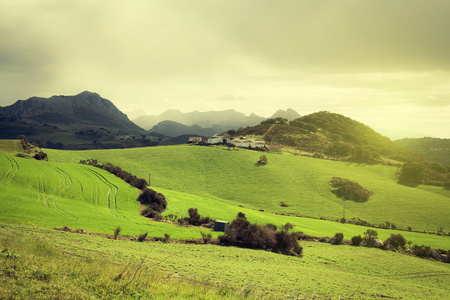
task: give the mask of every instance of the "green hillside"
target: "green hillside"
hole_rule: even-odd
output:
[[[261,153],[245,150],[229,151],[225,148],[190,146],[169,146],[165,147],[140,148],[117,150],[80,151],[67,151],[47,150],[50,161],[71,162],[75,163],[82,159],[93,158],[101,162],[110,162],[141,178],[148,178],[151,174],[151,186],[156,189],[160,188],[204,197],[233,205],[271,213],[288,214],[336,220],[342,217],[343,202],[330,192],[328,182],[334,176],[350,179],[373,191],[375,195],[366,203],[358,203],[348,202],[346,206],[346,219],[359,218],[375,224],[390,222],[401,228],[411,227],[415,230],[436,232],[438,228],[443,228],[445,232],[450,231],[450,220],[447,215],[450,210],[450,192],[441,187],[419,186],[414,188],[400,185],[395,175],[396,167],[363,164],[316,159],[286,154],[267,153],[269,164],[262,166],[256,164]],[[214,212],[205,211],[204,214],[215,217]],[[286,203],[288,207],[280,207],[280,202]]]
[[[136,200],[139,194],[139,190],[132,187],[108,172],[86,165],[60,163],[52,163],[8,156],[0,154],[0,199],[1,203],[0,220],[5,222],[20,223],[26,223],[49,227],[59,227],[68,226],[72,228],[84,229],[88,231],[107,233],[111,234],[119,225],[124,233],[135,236],[147,232],[152,232],[152,236],[162,236],[166,233],[172,234],[174,238],[188,238],[194,235],[200,237],[200,230],[173,226],[163,223],[155,223],[139,215],[139,204]]]
[[[387,220],[401,228],[399,220],[416,230],[423,228],[435,231],[441,227],[447,232],[448,224],[446,200],[448,196],[447,191],[434,187],[407,188],[395,183],[395,177],[391,174],[396,169],[391,167],[360,165],[320,160],[290,155],[268,153],[269,164],[265,166],[255,166],[259,153],[248,151],[228,151],[223,148],[183,146],[100,151],[71,151],[45,150],[53,162],[46,162],[1,155],[0,187],[2,206],[0,221],[26,223],[50,227],[68,227],[111,234],[117,226],[121,226],[123,234],[135,236],[148,231],[150,236],[162,236],[166,233],[177,239],[198,238],[204,229],[180,227],[161,222],[153,222],[138,215],[137,190],[105,171],[88,166],[68,162],[90,157],[111,162],[144,178],[151,172],[151,184],[154,189],[165,194],[168,201],[168,208],[164,215],[173,214],[184,217],[190,207],[196,207],[202,216],[232,221],[240,210],[248,215],[248,220],[262,224],[271,223],[279,225],[289,222],[295,225],[295,230],[317,236],[331,236],[338,232],[343,232],[346,239],[363,234],[365,227],[316,219],[295,217],[288,214],[320,217],[341,218],[342,201],[337,199],[328,189],[329,173],[359,180],[375,191],[376,195],[365,204],[347,204],[346,214],[370,221],[383,223]],[[450,248],[449,237],[400,231],[408,240],[419,245],[424,244],[437,248]],[[381,194],[383,184],[390,184],[391,192],[408,194],[392,206],[391,202],[387,208],[376,207],[377,203],[387,203],[390,198]],[[419,200],[419,196],[427,197],[428,201],[414,212],[410,207],[408,213],[400,214],[400,210],[391,212],[392,207],[406,207]],[[397,231],[378,229],[380,238],[385,239]],[[363,206],[372,202],[375,212]],[[280,207],[279,202],[287,203],[289,207]],[[268,171],[274,172],[279,178],[272,177]],[[280,184],[284,189],[276,188],[274,184]]]
[[[437,138],[426,137],[422,138],[406,138],[394,141],[399,145],[412,152],[417,154],[422,155],[428,159],[428,160],[433,161],[450,166],[450,139],[443,139]]]
[[[237,136],[243,136],[264,139],[272,150],[280,150],[302,155],[351,162],[378,164],[401,166],[405,163],[415,166],[417,176],[412,177],[408,176],[401,177],[404,184],[413,185],[420,183],[430,185],[446,186],[450,184],[448,174],[450,170],[447,166],[428,161],[425,157],[414,153],[402,147],[388,138],[383,136],[364,124],[339,114],[323,111],[307,115],[289,122],[285,119],[280,118],[265,120],[260,125],[240,129],[236,132],[228,131]],[[402,175],[403,169],[398,174]]]

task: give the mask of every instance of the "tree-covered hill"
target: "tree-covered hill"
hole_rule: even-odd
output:
[[[422,184],[444,185],[448,180],[448,168],[435,162],[430,162],[424,157],[407,150],[364,124],[339,114],[325,111],[313,113],[289,122],[285,119],[279,118],[264,121],[259,125],[238,130],[236,135],[255,136],[264,139],[269,145],[271,149],[280,149],[305,155],[323,158],[363,163],[378,163],[401,166],[405,163],[419,165],[415,169],[420,180],[412,182],[402,181],[407,184]],[[401,169],[398,174],[401,178],[403,173]]]
[[[443,139],[437,138],[425,137],[423,138],[406,138],[394,141],[399,145],[407,149],[416,154],[425,156],[428,160],[443,164],[450,166],[450,139]]]

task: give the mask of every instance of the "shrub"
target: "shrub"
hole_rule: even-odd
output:
[[[363,239],[360,235],[358,236],[356,236],[352,237],[351,241],[352,245],[357,246],[359,246],[361,243]]]
[[[138,240],[140,242],[141,242],[145,241],[146,237],[147,237],[148,233],[146,233],[139,235]]]
[[[163,242],[165,243],[169,243],[170,241],[170,235],[166,233],[165,235],[164,233],[164,237]]]
[[[400,249],[404,249],[407,242],[405,238],[400,234],[391,234],[391,236],[383,243],[385,244],[389,244],[399,250]]]
[[[207,244],[211,243],[212,236],[210,235],[212,234],[206,234],[202,232],[201,231],[202,238],[204,243]]]
[[[343,239],[344,237],[343,233],[336,233],[334,237],[335,239],[335,244],[338,245],[342,244]]]
[[[142,205],[146,205],[152,210],[160,213],[164,211],[166,211],[165,210],[167,206],[167,202],[164,195],[153,190],[154,189],[145,188],[142,192],[140,196],[139,195],[138,200]]]
[[[298,242],[298,234],[289,232],[285,230],[278,232],[275,231],[268,226],[260,226],[256,224],[252,224],[245,218],[245,214],[239,213],[236,219],[232,221],[228,229],[224,235],[219,236],[219,240],[220,244],[245,248],[262,249],[285,254],[302,257],[302,249]]]
[[[263,153],[260,157],[259,162],[258,160],[258,164],[261,164],[266,165],[268,162],[267,156],[264,154]]]
[[[276,225],[269,223],[265,225],[265,226],[274,231],[277,231],[278,227]]]
[[[414,245],[412,249],[411,249],[414,255],[420,257],[430,257],[431,255],[431,250],[429,246],[423,246]]]
[[[117,239],[121,231],[121,227],[119,226],[115,229],[114,234],[114,239]]]
[[[195,226],[200,226],[204,225],[209,224],[212,226],[212,222],[213,220],[208,217],[201,217],[199,213],[198,212],[197,208],[190,208],[188,211],[189,217],[180,219],[179,218],[178,223],[181,225],[185,225],[187,224]]]
[[[364,241],[366,245],[370,246],[374,240],[378,238],[378,234],[377,231],[368,229],[365,233],[364,231],[364,236],[363,241]]]

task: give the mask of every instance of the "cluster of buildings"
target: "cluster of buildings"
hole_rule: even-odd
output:
[[[222,133],[220,134],[216,134],[210,137],[204,139],[201,137],[190,137],[188,143],[201,144],[211,144],[209,145],[225,144],[231,146],[239,147],[244,148],[255,148],[259,149],[268,147],[264,141],[259,141],[252,139],[248,139],[244,137],[236,138],[231,138],[227,133]]]

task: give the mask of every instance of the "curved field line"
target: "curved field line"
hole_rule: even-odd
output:
[[[59,173],[61,179],[62,178],[63,179],[63,183],[59,186],[56,192],[56,195],[52,195],[46,198],[47,204],[49,198],[54,197],[53,202],[54,207],[59,211],[61,211],[68,215],[69,215],[77,219],[77,217],[62,209],[58,208],[56,201],[61,198],[70,187],[72,184],[72,180],[70,176],[60,168],[50,165],[52,164],[47,163],[47,165],[54,169]],[[67,177],[69,182],[67,186],[66,187],[66,182],[67,182],[66,177]]]
[[[5,181],[6,181],[9,175],[9,174],[13,168],[13,165],[10,159],[6,156],[4,156],[5,158],[9,163],[10,168],[9,169],[5,174],[1,181]],[[5,184],[2,182],[1,185]]]
[[[42,176],[44,172],[43,171],[37,164],[35,167],[36,168],[38,172],[35,173],[41,172],[40,173],[36,175],[37,183],[38,197],[38,201],[41,205],[49,207],[48,206],[48,202],[46,206],[45,203],[45,195],[46,197],[45,191],[45,187],[44,183],[43,176]],[[41,194],[43,198],[42,202],[41,200]]]
[[[107,208],[110,213],[116,217],[120,214],[118,212],[117,209],[117,196],[118,190],[117,186],[110,182],[103,176],[94,170],[88,169],[91,172],[96,176],[109,187],[109,190],[107,194]],[[116,214],[114,214],[111,210],[111,197],[114,203],[114,210]],[[115,190],[114,195],[111,195],[112,188],[113,186]]]
[[[14,178],[19,170],[19,165],[16,160],[11,158],[7,156],[5,156],[9,161],[11,165],[11,167],[9,171],[8,171],[6,176],[5,177],[5,181],[9,175],[10,177],[10,173],[14,168],[15,170],[10,179],[2,184],[3,185],[10,183]]]
[[[93,180],[90,181],[93,183],[92,188],[92,204],[95,205],[99,206],[99,203],[97,189],[99,185]],[[92,178],[91,175],[93,175],[89,172],[87,172],[83,169],[82,169],[79,171],[87,176],[87,177]],[[83,192],[83,188],[81,184],[80,182],[80,184],[82,189],[82,194]]]

